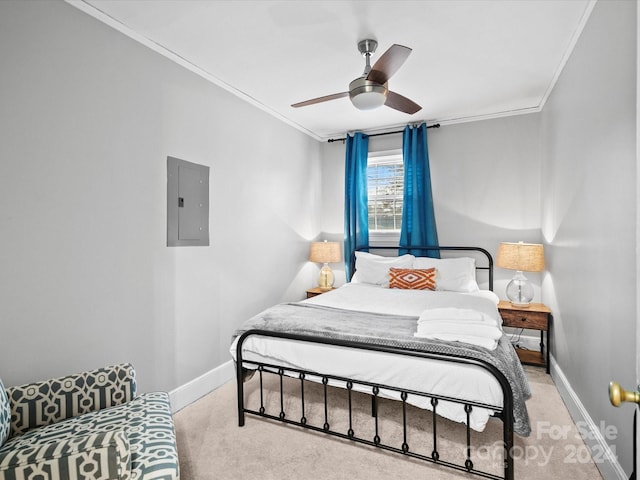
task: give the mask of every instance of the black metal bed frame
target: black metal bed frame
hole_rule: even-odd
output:
[[[246,413],[324,433],[337,437],[368,445],[487,478],[514,480],[513,455],[513,394],[508,380],[496,367],[482,360],[463,356],[456,356],[348,341],[254,329],[244,332],[238,339],[236,350],[237,409],[239,426],[244,426]],[[502,406],[491,405],[385,385],[272,364],[246,361],[259,374],[260,408],[256,410],[245,407],[244,380],[246,369],[242,349],[244,341],[251,336],[269,337],[400,355],[474,366],[488,371],[500,384],[503,394]],[[501,419],[503,426],[503,476],[475,468],[471,452],[471,431],[469,419],[473,408],[487,408],[494,411],[494,416]],[[437,446],[437,407],[440,400],[462,404],[466,413],[466,444],[464,464],[457,464],[441,459]],[[412,451],[407,442],[407,425],[406,408],[408,395],[416,395],[430,399],[433,428],[433,449],[430,456]],[[381,389],[400,393],[403,417],[403,443],[399,447],[383,443],[378,433],[378,414],[377,403]],[[354,384],[370,389],[372,400],[372,414],[375,430],[373,439],[359,437],[353,429],[352,420],[352,393]],[[331,379],[345,383],[348,394],[349,429],[345,432],[332,430],[329,422],[327,396],[327,387]],[[320,378],[324,389],[324,423],[322,427],[308,424],[305,414],[305,403],[304,386],[309,377]],[[283,379],[284,375],[296,378],[300,381],[301,416],[299,420],[288,418],[285,410]],[[263,378],[265,374],[277,375],[279,379],[280,410],[277,415],[267,412],[264,405],[263,388]],[[493,259],[486,250],[476,247],[416,247],[421,250],[477,250],[487,257],[489,266],[476,268],[489,271],[489,286],[493,288]],[[371,247],[372,250],[398,248],[394,247]]]

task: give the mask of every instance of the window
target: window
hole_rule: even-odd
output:
[[[402,154],[400,150],[377,152],[369,152],[367,171],[368,204],[369,232],[392,233],[400,234],[402,216],[404,172]]]

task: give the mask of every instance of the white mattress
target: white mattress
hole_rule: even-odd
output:
[[[499,384],[490,373],[479,367],[391,354],[256,336],[250,336],[243,343],[243,359],[247,362],[261,362],[337,376],[387,385],[410,390],[421,391],[501,407],[503,394]],[[364,284],[347,284],[342,287],[304,301],[308,303],[345,309],[417,317],[426,309],[464,305],[468,308],[475,308],[500,319],[497,309],[498,298],[493,292],[485,291],[470,293],[390,289]],[[456,422],[466,422],[466,414],[462,405],[453,402],[439,401],[437,408],[438,414]],[[494,410],[474,407],[470,417],[470,427],[481,432]],[[431,410],[430,400],[424,396],[408,395],[407,402],[420,408]],[[400,394],[390,390],[382,390],[379,395],[399,400]],[[353,390],[370,393],[372,388],[355,384]],[[230,346],[230,352],[235,361],[236,351],[236,340]],[[344,387],[344,383],[330,380],[329,385]]]

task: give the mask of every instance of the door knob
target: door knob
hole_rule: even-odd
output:
[[[612,405],[618,407],[621,403],[626,402],[630,402],[640,404],[640,392],[636,391],[629,391],[625,390],[617,383],[612,381],[609,385],[609,393],[610,401]]]

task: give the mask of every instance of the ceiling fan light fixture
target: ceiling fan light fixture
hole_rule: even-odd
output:
[[[349,84],[349,93],[350,99],[354,106],[361,110],[369,110],[377,108],[385,104],[387,97],[388,89],[386,84],[382,85],[371,81],[363,77],[360,77]]]
[[[394,43],[371,67],[370,62],[371,55],[376,49],[378,42],[369,38],[358,42],[358,50],[365,56],[366,64],[364,73],[349,84],[349,91],[323,96],[292,104],[293,108],[301,107],[343,98],[349,96],[352,103],[358,110],[372,110],[384,105],[390,108],[406,114],[412,115],[423,108],[411,100],[395,92],[388,89],[388,80],[403,64],[411,52],[410,48]]]

